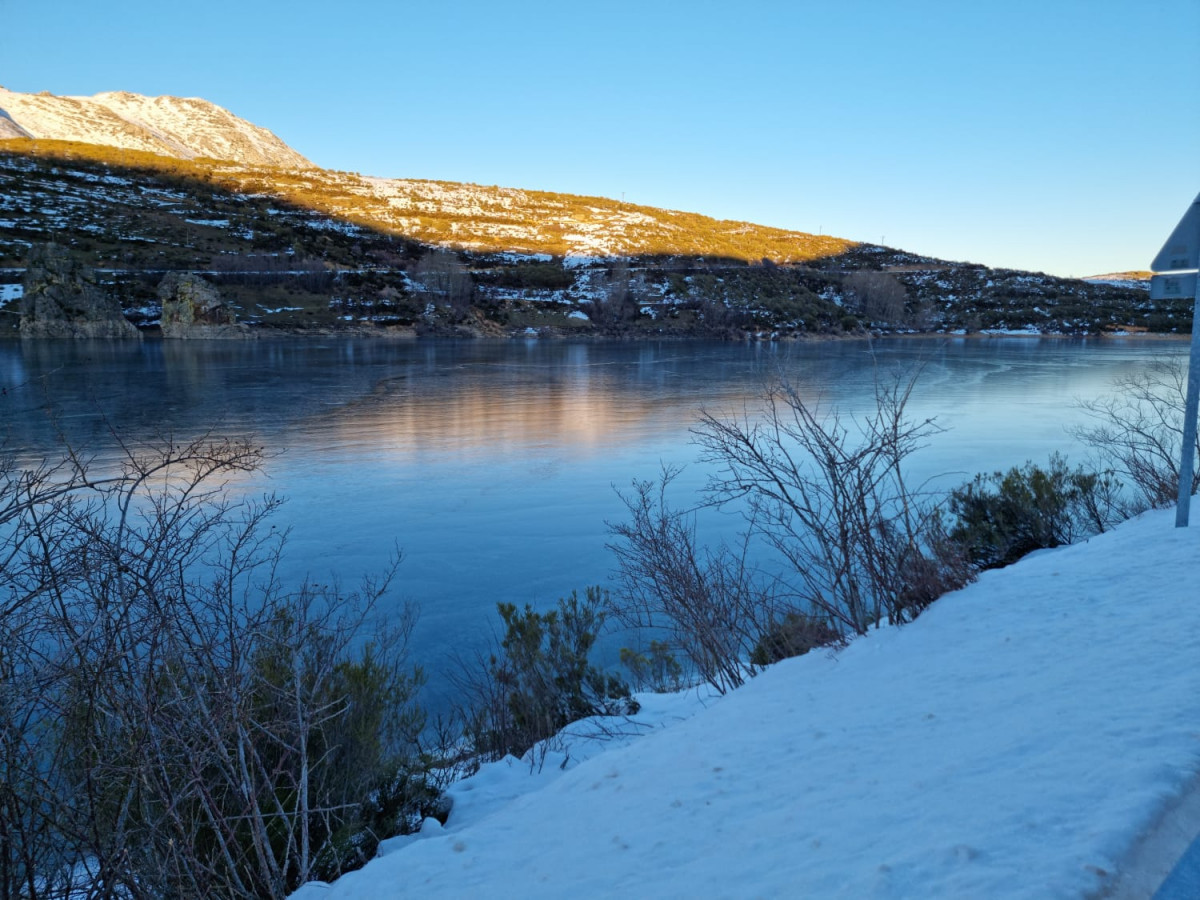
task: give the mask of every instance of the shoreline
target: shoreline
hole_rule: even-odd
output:
[[[501,332],[474,328],[467,326],[433,330],[425,330],[408,327],[280,328],[250,325],[246,332],[224,336],[209,335],[179,338],[165,338],[157,328],[139,330],[139,339],[149,341],[214,341],[234,343],[271,339],[346,338],[398,342],[433,340],[504,342],[525,340],[603,342],[687,342],[716,341],[726,343],[776,343],[780,344],[880,340],[884,339],[923,340],[1043,339],[1089,341],[1136,340],[1189,342],[1192,335],[1157,332],[1110,332],[1071,334],[1051,332],[1000,331],[994,332],[876,332],[849,334],[792,334],[746,333],[739,335],[632,332],[614,333],[579,330],[566,331],[550,327],[534,330]],[[50,342],[86,340],[124,341],[117,338],[54,337],[22,335],[16,328],[0,332],[0,340]]]

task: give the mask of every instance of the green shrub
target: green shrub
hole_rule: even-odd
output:
[[[818,647],[833,644],[841,638],[825,617],[807,614],[797,611],[790,611],[781,619],[772,619],[760,637],[751,654],[750,661],[757,666],[766,666],[787,658],[802,655]]]
[[[522,756],[535,744],[550,737],[570,723],[590,716],[630,714],[638,710],[628,685],[616,676],[608,675],[589,663],[589,654],[607,617],[601,608],[608,603],[606,591],[589,586],[582,601],[575,592],[559,601],[558,609],[539,614],[528,605],[521,611],[512,603],[497,604],[506,630],[497,653],[490,656],[483,682],[470,688],[477,697],[477,706],[468,723],[468,737],[478,755],[496,760],[506,755]]]
[[[982,474],[951,493],[948,508],[956,520],[949,537],[961,544],[971,562],[982,569],[1003,567],[1038,549],[1058,547],[1106,530],[1120,519],[1118,496],[1120,484],[1110,472],[1099,473],[1069,469],[1064,457],[1054,453],[1045,469],[1030,462],[1003,473]]]
[[[319,850],[314,867],[314,878],[330,882],[345,873],[361,867],[375,857],[381,840],[392,836],[416,833],[426,818],[435,818],[445,825],[451,805],[442,792],[442,786],[423,761],[407,760],[395,765],[394,771],[375,788],[359,808],[355,817],[341,826]]]
[[[620,662],[629,670],[635,685],[639,689],[645,688],[657,693],[665,693],[679,691],[685,686],[683,668],[671,651],[669,645],[665,641],[651,640],[648,646],[648,655],[629,648],[622,648],[620,652]]]

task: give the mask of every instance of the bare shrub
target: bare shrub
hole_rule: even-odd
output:
[[[884,622],[907,623],[943,593],[969,582],[975,574],[960,545],[947,535],[938,501],[908,484],[904,469],[907,458],[939,430],[932,420],[913,422],[904,413],[916,378],[877,383],[875,409],[857,421],[818,409],[783,381],[767,392],[761,417],[725,420],[706,413],[694,433],[706,460],[718,467],[705,490],[708,506],[738,505],[747,523],[738,547],[721,544],[714,550],[697,543],[695,514],[673,510],[665,494],[679,470],[666,468],[658,481],[635,481],[632,494],[622,495],[630,520],[609,526],[620,579],[613,610],[624,625],[664,633],[663,649],[682,652],[696,673],[720,692],[739,686],[760,667],[817,646],[837,642]],[[751,551],[761,544],[774,551],[780,569],[769,576],[749,562]]]
[[[665,496],[679,469],[666,468],[658,481],[634,481],[632,494],[622,495],[630,521],[608,525],[615,540],[608,545],[617,560],[619,588],[612,600],[617,618],[627,627],[661,630],[666,636],[665,646],[683,653],[695,673],[721,693],[740,686],[754,670],[748,656],[776,605],[771,583],[757,575],[746,562],[747,542],[738,554],[723,544],[714,550],[697,545],[694,514],[675,510]]]
[[[861,633],[883,621],[908,622],[941,593],[968,581],[971,574],[954,545],[945,539],[937,502],[909,484],[904,469],[908,457],[940,430],[932,420],[911,421],[905,411],[916,381],[916,377],[876,383],[876,408],[856,420],[817,407],[784,381],[768,391],[761,419],[721,419],[707,413],[695,433],[707,460],[719,467],[708,487],[710,503],[744,502],[751,531],[781,556],[787,569],[783,578],[797,608],[823,616],[841,635]]]
[[[908,292],[897,278],[889,273],[874,271],[858,271],[845,276],[843,283],[846,308],[873,323],[881,325],[897,325],[907,321],[905,307]]]
[[[470,272],[455,252],[435,247],[417,261],[410,274],[419,295],[435,305],[448,308],[454,317],[461,318],[466,315],[475,296],[475,284]]]
[[[1187,360],[1155,360],[1137,373],[1114,380],[1115,394],[1097,400],[1082,401],[1077,405],[1093,420],[1093,424],[1074,428],[1071,434],[1094,451],[1104,468],[1111,469],[1136,492],[1127,511],[1131,514],[1145,508],[1171,506],[1178,497],[1187,377]],[[1192,494],[1200,488],[1200,469],[1193,467]],[[1200,453],[1199,439],[1192,453]]]
[[[421,716],[412,699],[421,674],[405,665],[406,626],[390,632],[372,629],[374,606],[387,589],[395,567],[353,591],[309,583],[287,592],[275,575],[284,535],[268,523],[279,501],[235,499],[227,480],[258,466],[262,451],[244,442],[200,440],[141,452],[130,449],[121,470],[98,478],[81,457],[23,469],[10,458],[0,464],[0,766],[0,896],[189,896],[280,897],[317,874],[332,874],[361,861],[337,850],[339,839],[368,850],[381,828],[405,829],[399,806],[389,822],[363,819],[363,800],[412,768]]]

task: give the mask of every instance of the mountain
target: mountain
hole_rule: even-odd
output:
[[[12,92],[0,87],[0,139],[26,137],[37,139],[81,142],[184,159],[207,158],[226,160],[250,166],[312,168],[312,164],[271,132],[242,119],[211,102],[199,98],[149,97],[127,92],[107,92],[88,97],[55,96],[46,92],[35,94]]]
[[[1095,283],[941,260],[883,246],[593,197],[521,189],[412,179],[385,179],[316,168],[272,134],[206,101],[112,93],[80,98],[0,91],[0,307],[15,299],[31,247],[54,241],[102,270],[132,322],[151,327],[160,313],[154,285],[169,271],[199,272],[216,285],[244,322],[295,330],[408,328],[429,332],[791,337],[889,332],[1002,332],[1082,334],[1116,331],[1187,332],[1191,304],[1151,303],[1143,282]]]

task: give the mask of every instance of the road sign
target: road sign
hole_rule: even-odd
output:
[[[1161,274],[1155,275],[1151,278],[1150,295],[1150,300],[1190,299],[1195,296],[1197,284],[1197,272],[1187,273]]]
[[[1185,270],[1195,270],[1200,268],[1200,197],[1198,195],[1151,264],[1151,271],[1158,272]]]
[[[1152,278],[1151,299],[1181,298],[1190,295],[1194,297],[1192,335],[1185,400],[1183,436],[1176,510],[1176,527],[1188,526],[1194,466],[1198,411],[1200,404],[1200,292],[1197,288],[1197,270],[1200,266],[1200,194],[1186,212],[1151,265],[1152,271],[1172,273],[1167,275],[1157,274]]]

